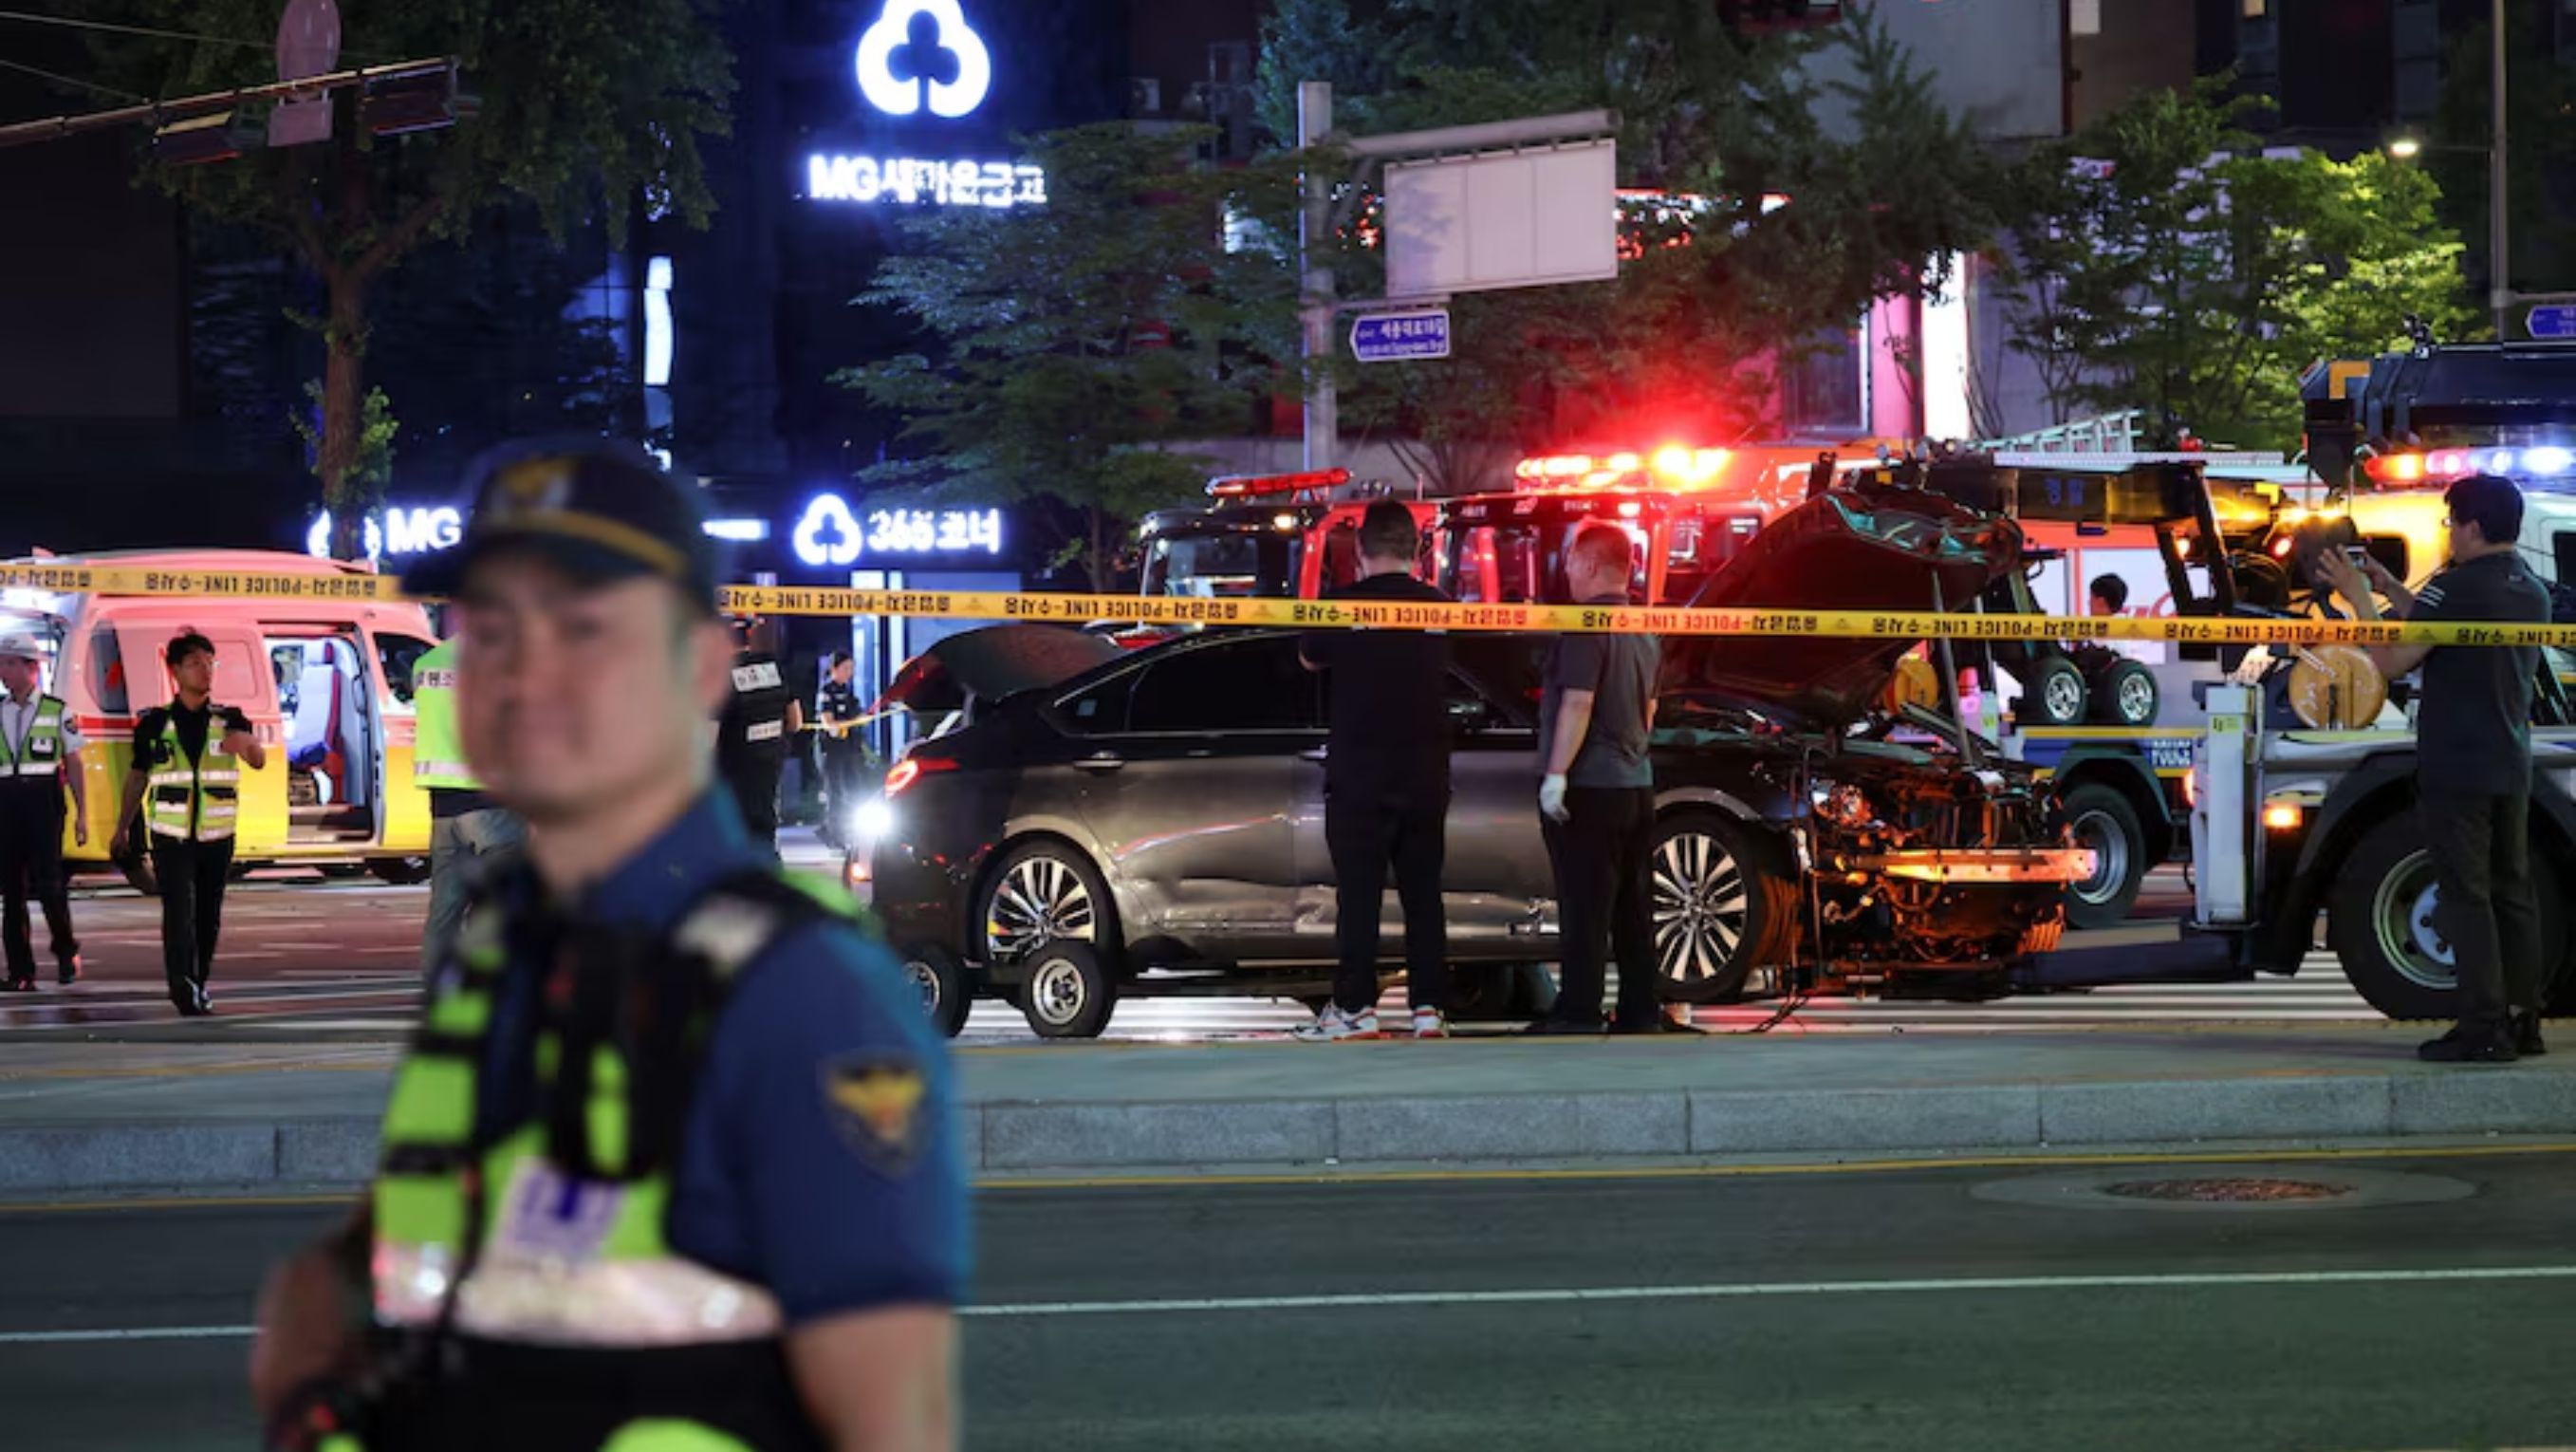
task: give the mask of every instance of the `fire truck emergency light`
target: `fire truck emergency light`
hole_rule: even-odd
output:
[[[1207,494],[1212,498],[1243,499],[1332,488],[1348,483],[1351,477],[1348,469],[1335,468],[1325,470],[1262,476],[1233,476],[1212,480],[1206,487]]]
[[[2451,480],[2478,473],[2556,478],[2576,467],[2576,452],[2560,446],[2537,446],[2526,448],[2485,448],[2451,449],[2383,455],[2364,460],[2364,472],[2377,484],[2398,486]]]
[[[1566,483],[1585,488],[1607,487],[1649,470],[1662,487],[1686,490],[1708,486],[1725,468],[1732,451],[1721,448],[1692,449],[1669,444],[1646,456],[1627,451],[1608,455],[1568,454],[1526,457],[1515,466],[1515,477],[1523,482]]]

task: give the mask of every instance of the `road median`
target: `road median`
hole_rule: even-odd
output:
[[[1324,1046],[1259,1043],[970,1049],[960,1054],[962,1150],[980,1178],[1199,1172],[1214,1167],[1506,1166],[1534,1162],[1613,1165],[1776,1154],[1930,1155],[2139,1145],[2324,1142],[2576,1134],[2576,1061],[2440,1068],[2415,1064],[2405,1029],[2242,1029],[1975,1035],[1825,1035],[1596,1042],[1483,1040]],[[16,1065],[0,1052],[0,1195],[24,1197],[328,1187],[358,1182],[372,1165],[390,1055],[192,1064],[169,1047],[99,1045],[99,1061]]]

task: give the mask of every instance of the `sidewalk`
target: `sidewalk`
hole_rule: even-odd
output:
[[[1622,1161],[1755,1153],[1909,1153],[2121,1144],[2576,1133],[2576,1052],[2505,1067],[2425,1067],[2411,1056],[2421,1026],[1576,1041],[1456,1040],[1446,1043],[1011,1046],[959,1053],[968,1164],[983,1176],[1407,1163],[1492,1164],[1543,1160]],[[392,1056],[374,1046],[54,1044],[0,1047],[0,1195],[348,1184],[368,1173]]]

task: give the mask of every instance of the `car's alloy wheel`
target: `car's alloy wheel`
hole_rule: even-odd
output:
[[[1014,962],[1048,942],[1095,943],[1100,917],[1092,886],[1077,868],[1044,850],[1021,858],[1006,868],[991,890],[985,926],[988,962]]]
[[[1693,983],[1719,976],[1742,951],[1752,907],[1743,869],[1723,843],[1703,832],[1687,829],[1664,840],[1655,853],[1653,911],[1660,972],[1674,983]]]
[[[2079,675],[2070,670],[2047,672],[2042,679],[2042,700],[2050,720],[2082,720],[2086,703],[2084,683]]]
[[[1770,859],[1743,827],[1713,814],[1693,811],[1666,818],[1659,827],[1650,867],[1650,909],[1662,996],[1671,1001],[1699,1004],[1731,1001],[1740,996],[1753,969],[1778,957],[1781,926],[1788,921],[1785,880],[1767,865]]]

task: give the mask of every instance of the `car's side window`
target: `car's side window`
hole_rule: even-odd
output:
[[[1116,675],[1060,702],[1056,710],[1072,734],[1087,736],[1123,733],[1128,729],[1129,707],[1140,673],[1132,670]]]
[[[1262,636],[1167,653],[1146,665],[1134,690],[1126,730],[1140,734],[1236,733],[1321,730],[1320,683],[1298,662],[1294,637]]]

